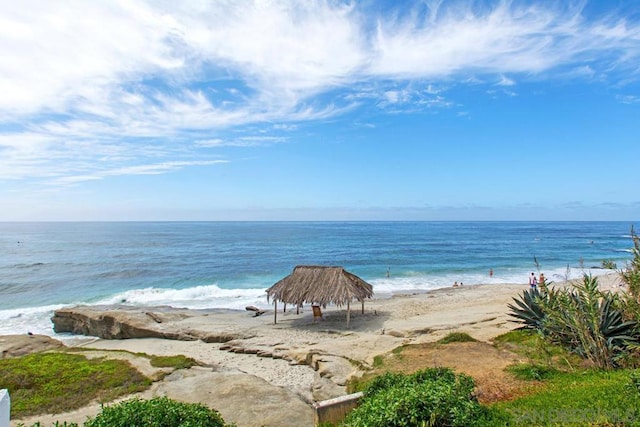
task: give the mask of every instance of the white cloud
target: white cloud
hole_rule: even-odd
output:
[[[501,74],[500,79],[497,84],[499,86],[511,86],[515,85],[515,81]]]
[[[50,181],[49,184],[54,186],[67,185],[73,185],[82,182],[104,179],[104,177],[130,175],[155,175],[167,173],[175,171],[192,166],[206,166],[223,163],[229,163],[225,160],[211,160],[207,161],[172,161],[154,164],[147,164],[123,167],[120,168],[97,171],[91,174],[62,176]]]
[[[327,0],[178,2],[164,1],[88,1],[43,2],[28,0],[0,5],[0,179],[57,178],[60,183],[107,177],[101,167],[126,174],[171,172],[170,162],[180,158],[184,168],[196,163],[199,155],[193,147],[245,146],[283,142],[275,136],[220,138],[215,136],[231,128],[258,123],[276,131],[295,130],[298,122],[327,119],[350,111],[367,102],[394,112],[450,107],[454,104],[443,95],[444,89],[456,84],[486,84],[509,86],[532,75],[550,78],[546,73],[588,79],[621,71],[625,79],[637,80],[640,51],[640,25],[611,15],[591,22],[582,16],[582,4],[548,4],[501,1],[474,4],[462,1],[415,3],[415,10],[405,11],[393,4],[383,14],[366,3]],[[139,169],[127,167],[136,159],[140,164],[165,165]]]

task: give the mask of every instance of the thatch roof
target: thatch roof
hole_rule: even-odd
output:
[[[296,266],[291,274],[276,283],[266,291],[268,299],[294,305],[309,304],[325,305],[331,303],[340,306],[348,303],[354,299],[362,301],[373,296],[372,286],[357,276],[347,271],[342,267],[314,266]]]

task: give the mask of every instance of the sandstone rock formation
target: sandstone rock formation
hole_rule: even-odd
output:
[[[23,335],[8,335],[0,336],[0,359],[6,358],[17,357],[32,353],[51,349],[64,347],[63,343],[48,336],[42,335],[25,334]]]
[[[206,316],[210,311],[185,309],[162,306],[142,309],[123,305],[114,305],[110,306],[78,306],[56,310],[52,318],[53,328],[56,333],[70,333],[97,337],[106,339],[159,338],[174,340],[190,341],[201,340],[208,343],[217,342],[226,342],[233,339],[246,337],[246,334],[231,324],[221,325],[213,330],[198,330],[190,327],[189,320],[202,316]]]

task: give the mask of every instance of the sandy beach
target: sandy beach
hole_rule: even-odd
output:
[[[465,332],[480,341],[490,342],[492,338],[517,327],[508,315],[508,304],[528,286],[523,284],[506,285],[468,285],[422,293],[377,297],[365,303],[364,315],[359,304],[352,308],[351,323],[347,328],[345,307],[328,307],[323,310],[323,320],[315,320],[309,306],[297,315],[295,309],[282,313],[281,308],[275,325],[272,310],[255,318],[250,312],[228,311],[189,318],[166,327],[193,331],[220,329],[238,332],[243,337],[223,343],[214,343],[148,338],[113,340],[87,338],[79,339],[74,344],[99,357],[104,350],[123,350],[158,355],[184,354],[198,360],[203,366],[172,374],[157,382],[140,397],[163,395],[185,401],[199,401],[220,411],[227,422],[235,422],[239,426],[294,426],[313,425],[312,403],[346,394],[345,382],[372,365],[375,356],[382,355],[401,345],[434,342],[453,331]],[[98,403],[72,413],[41,416],[12,421],[12,426],[39,421],[47,424],[56,420],[82,423],[88,417],[101,411]],[[618,275],[599,276],[602,289],[619,289]],[[153,368],[140,366],[147,375],[154,375]]]

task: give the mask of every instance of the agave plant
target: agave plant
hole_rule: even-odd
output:
[[[573,289],[566,288],[557,290],[552,288],[542,292],[535,289],[523,291],[521,298],[514,298],[515,304],[507,305],[512,312],[508,313],[526,328],[539,331],[552,342],[559,344],[589,360],[599,367],[606,369],[615,367],[619,358],[627,353],[631,345],[639,344],[638,323],[634,320],[625,320],[618,295],[608,292],[604,293],[599,290],[597,278],[585,274],[582,283],[575,285]]]
[[[544,302],[543,300],[544,296],[539,292],[537,288],[532,288],[534,289],[524,290],[521,298],[513,298],[515,304],[508,304],[508,308],[512,311],[508,314],[516,319],[515,321],[523,324],[522,328],[542,331],[545,318]]]

